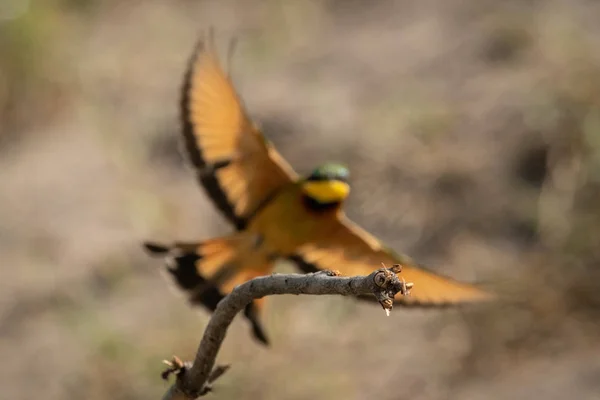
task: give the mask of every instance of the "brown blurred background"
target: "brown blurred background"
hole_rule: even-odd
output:
[[[458,311],[410,311],[397,309],[386,319],[382,310],[341,297],[271,297],[264,321],[274,345],[267,350],[252,340],[246,320],[235,320],[218,361],[234,366],[218,383],[214,398],[259,399],[597,399],[600,392],[599,308],[600,304],[600,3],[588,0],[554,1],[517,0],[323,1],[65,0],[2,0],[0,6],[0,309],[0,397],[8,399],[159,399],[166,386],[160,379],[161,359],[174,355],[191,358],[209,316],[202,310],[191,310],[168,286],[159,273],[161,263],[146,257],[139,244],[143,239],[203,239],[231,231],[198,187],[178,150],[178,94],[186,62],[200,33],[213,24],[223,55],[232,36],[240,39],[233,60],[233,76],[252,114],[261,122],[268,136],[301,174],[327,159],[350,165],[354,183],[347,214],[390,245],[445,273],[463,279],[489,282],[507,298],[500,306]]]

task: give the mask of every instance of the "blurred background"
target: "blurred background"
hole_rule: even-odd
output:
[[[161,262],[147,257],[140,245],[141,240],[198,240],[232,231],[208,201],[179,153],[178,96],[186,63],[200,34],[212,24],[223,55],[231,38],[238,37],[232,75],[250,111],[286,158],[302,174],[328,159],[351,166],[353,189],[347,208],[349,216],[393,247],[450,276],[486,282],[507,297],[501,305],[458,310],[396,310],[386,319],[382,310],[341,297],[270,297],[264,321],[273,344],[268,350],[251,339],[247,322],[239,317],[233,324],[217,362],[234,364],[217,385],[214,399],[564,399],[596,399],[600,390],[600,245],[600,3],[587,0],[519,0],[323,1],[67,0],[2,0],[0,7],[0,305],[0,386],[3,399],[158,399],[167,386],[160,378],[161,360],[174,354],[190,360],[209,317],[203,309],[191,310],[160,275]]]

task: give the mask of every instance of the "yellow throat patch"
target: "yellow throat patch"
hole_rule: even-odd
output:
[[[340,202],[345,199],[346,199],[350,191],[350,187],[348,183],[336,180],[324,180],[320,181],[305,181],[302,185],[302,190],[306,195],[320,203],[324,204]]]

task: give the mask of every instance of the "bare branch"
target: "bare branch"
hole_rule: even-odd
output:
[[[176,374],[177,380],[165,393],[162,400],[188,400],[195,399],[211,391],[212,382],[224,373],[228,367],[218,367],[214,369],[215,360],[228,328],[235,316],[253,300],[270,295],[292,294],[361,296],[368,295],[375,295],[387,314],[392,309],[394,296],[398,293],[408,295],[412,284],[398,278],[401,267],[395,264],[391,269],[383,268],[376,270],[368,276],[342,277],[335,271],[324,271],[308,274],[276,274],[256,278],[239,285],[219,303],[206,328],[193,364],[184,363],[175,356],[171,362],[165,362],[169,367],[162,375],[166,380],[170,374]]]

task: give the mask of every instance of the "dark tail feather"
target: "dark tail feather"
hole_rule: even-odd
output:
[[[144,242],[143,245],[148,252],[152,255],[159,255],[164,254],[169,252],[169,247],[153,242]]]
[[[197,262],[202,258],[195,252],[175,246],[171,247],[153,242],[144,242],[143,245],[149,254],[156,257],[161,256],[166,259],[166,269],[179,289],[186,293],[189,301],[192,305],[199,305],[204,307],[213,313],[218,304],[225,296],[216,285],[212,284],[200,274],[197,267]],[[249,303],[244,310],[244,316],[251,322],[253,336],[261,343],[268,346],[269,342],[268,338],[259,319],[257,308],[254,303]],[[199,242],[197,246],[186,245],[186,247],[193,247],[197,248],[202,245]]]
[[[270,342],[259,320],[254,302],[252,302],[246,306],[244,311],[244,315],[250,322],[252,326],[252,331],[255,338],[266,346],[270,346]]]

